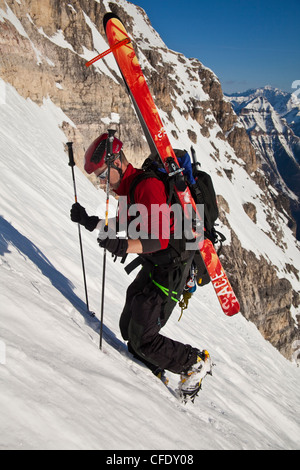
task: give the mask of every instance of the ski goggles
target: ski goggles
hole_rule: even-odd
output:
[[[91,158],[91,162],[95,163],[96,164],[100,163],[106,156],[106,140],[102,140],[94,152]],[[113,153],[112,156],[112,161],[119,157],[120,153]]]
[[[97,175],[97,179],[98,178],[101,180],[107,179],[108,177],[108,167],[105,171],[104,169],[104,172],[100,173],[102,174]]]

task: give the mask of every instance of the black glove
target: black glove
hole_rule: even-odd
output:
[[[98,242],[101,247],[105,248],[114,255],[118,257],[122,257],[123,258],[126,254],[128,246],[128,240],[126,239],[112,238],[108,238],[108,237],[104,239],[98,238]]]
[[[100,220],[97,216],[88,216],[88,215],[84,207],[83,207],[78,203],[74,203],[71,209],[70,214],[71,220],[78,223],[83,226],[88,230],[92,232],[96,227],[98,224]]]

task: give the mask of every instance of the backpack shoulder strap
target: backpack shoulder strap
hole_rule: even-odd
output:
[[[170,181],[166,174],[161,174],[161,177],[154,169],[147,169],[141,173],[136,176],[131,183],[129,191],[129,204],[131,205],[135,203],[134,195],[136,188],[141,181],[151,178],[155,178],[162,182],[164,185],[168,196],[167,203],[169,205],[173,196],[174,192],[174,181]]]
[[[135,203],[134,195],[135,193],[136,188],[140,182],[149,178],[153,178],[153,177],[158,179],[158,178],[154,171],[143,171],[143,172],[139,174],[135,177],[131,183],[129,191],[129,204],[132,205]]]

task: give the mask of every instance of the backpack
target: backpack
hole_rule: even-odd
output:
[[[196,204],[204,204],[204,221],[205,237],[210,239],[213,244],[220,243],[219,253],[226,238],[219,232],[215,228],[215,223],[219,215],[219,212],[214,188],[212,180],[209,174],[199,169],[200,163],[196,162],[195,150],[191,146],[191,150],[193,157],[193,164],[189,154],[186,150],[173,149],[177,158],[185,180],[184,184],[187,184]],[[131,184],[130,188],[129,197],[130,204],[134,204],[134,193],[136,187],[142,180],[153,177],[160,179],[165,184],[166,192],[168,195],[168,203],[177,202],[175,188],[175,178],[169,176],[166,171],[158,155],[150,155],[144,162],[142,166],[143,172],[136,177]],[[197,250],[194,256],[193,266],[195,273],[195,278],[198,285],[202,286],[210,282],[210,278],[207,272],[206,268],[199,250]]]

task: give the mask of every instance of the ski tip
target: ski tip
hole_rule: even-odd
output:
[[[111,12],[107,13],[106,13],[103,18],[103,22],[104,30],[106,30],[106,26],[109,20],[114,19],[116,19],[120,21],[121,22],[122,22],[119,17],[115,14]]]

